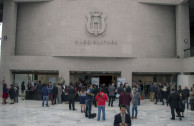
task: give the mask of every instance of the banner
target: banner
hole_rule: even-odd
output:
[[[121,82],[122,84],[126,83],[126,79],[124,78],[117,78],[117,87],[120,87]]]
[[[99,88],[99,77],[95,77],[91,78],[92,85],[93,84],[94,84],[98,86]]]
[[[50,77],[49,79],[49,83],[50,81],[52,85],[56,82],[56,77]]]

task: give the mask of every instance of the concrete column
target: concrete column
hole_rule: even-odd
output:
[[[65,81],[65,85],[69,85],[70,81],[70,71],[66,70],[59,70],[59,78],[62,77],[63,77]]]
[[[17,14],[17,3],[13,2],[13,0],[4,0],[3,18],[3,27],[2,34],[3,32],[2,37],[2,45],[1,43],[2,49],[2,56],[7,56],[11,55],[11,56],[15,55],[15,47],[16,43],[15,45],[16,37],[16,30]],[[6,36],[6,40],[5,38]]]
[[[131,88],[132,86],[132,72],[130,71],[122,71],[121,74],[121,78],[125,78],[126,79],[126,83],[127,81],[130,86]]]
[[[180,58],[184,58],[184,49],[186,49],[190,48],[190,36],[189,19],[189,4],[187,3],[183,4],[181,4],[176,6],[175,8],[176,18],[176,55],[180,57]],[[185,43],[184,40],[187,40],[188,43]]]
[[[193,83],[194,85],[194,75],[178,75],[177,78],[177,85],[181,85],[181,86],[183,90],[185,86],[187,86],[189,90],[192,86]]]
[[[13,84],[13,76],[11,72],[12,71],[0,69],[0,74],[1,72],[0,77],[0,87],[1,91],[0,89],[0,94],[2,94],[2,83],[4,79],[5,81],[5,82],[8,86],[12,84]]]

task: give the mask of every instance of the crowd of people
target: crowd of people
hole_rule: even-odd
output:
[[[75,105],[75,101],[79,100],[80,103],[81,113],[85,113],[85,117],[92,119],[96,117],[96,113],[92,113],[92,105],[98,109],[97,117],[97,121],[100,121],[101,115],[102,112],[102,120],[106,120],[105,108],[106,108],[105,102],[108,102],[108,106],[112,107],[116,106],[120,107],[121,114],[115,115],[114,124],[115,126],[119,125],[120,126],[131,126],[131,119],[137,119],[138,113],[138,107],[140,104],[140,100],[142,92],[139,83],[137,83],[131,87],[130,87],[128,83],[123,84],[121,83],[117,89],[114,83],[108,85],[104,84],[99,86],[89,83],[74,83],[76,84],[71,83],[67,86],[60,83],[56,84],[51,84],[51,82],[43,84],[39,81],[36,81],[34,85],[28,82],[27,90],[31,91],[35,90],[38,92],[38,96],[42,101],[42,107],[46,106],[49,107],[49,103],[48,102],[50,98],[51,105],[60,104],[64,102],[69,104],[69,110],[76,110]],[[176,110],[177,116],[181,120],[182,117],[184,117],[185,103],[188,110],[189,108],[189,97],[190,101],[191,110],[194,111],[194,84],[190,91],[186,85],[182,91],[180,84],[175,92],[175,88],[171,86],[167,83],[161,83],[157,86],[155,82],[149,86],[148,93],[151,102],[155,101],[155,105],[156,104],[161,101],[163,106],[166,102],[166,106],[170,105],[172,117],[171,119],[175,121],[175,114],[174,110]],[[7,84],[3,83],[3,104],[6,104],[6,100],[9,96],[11,100],[11,104],[18,103],[19,89],[18,84],[12,85],[8,88]],[[25,82],[22,82],[21,87],[21,96],[23,101],[25,98],[24,96],[26,88],[25,86]],[[119,104],[115,106],[114,102],[116,98],[119,99]],[[130,108],[131,104],[133,106],[130,113]]]

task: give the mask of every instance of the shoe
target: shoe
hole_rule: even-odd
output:
[[[171,120],[175,120],[175,118],[170,118]]]
[[[183,117],[184,119],[184,116],[180,116]]]
[[[71,110],[71,108],[68,109]]]
[[[179,118],[180,122],[182,119],[180,116]]]
[[[74,107],[73,110],[76,110]]]
[[[137,117],[133,117],[136,119],[137,119]]]
[[[155,103],[153,104],[158,104],[156,103]]]

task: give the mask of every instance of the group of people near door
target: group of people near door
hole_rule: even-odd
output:
[[[97,121],[100,121],[101,117],[101,111],[102,113],[102,120],[106,120],[105,108],[105,102],[108,102],[108,106],[112,107],[115,106],[119,106],[122,114],[124,111],[123,116],[119,114],[115,116],[114,125],[131,125],[131,119],[137,119],[138,111],[137,106],[138,108],[138,104],[140,104],[140,94],[138,91],[139,84],[135,84],[137,85],[132,90],[128,83],[123,84],[122,83],[118,89],[115,88],[114,83],[109,85],[109,87],[106,87],[106,85],[102,85],[104,86],[98,88],[96,85],[88,84],[87,85],[80,83],[79,88],[80,88],[79,95],[80,97],[81,113],[85,113],[85,117],[92,119],[95,117],[95,113],[92,113],[92,105],[94,104],[95,107],[98,107],[98,110]],[[69,110],[76,110],[74,103],[75,91],[73,87],[73,83],[69,83],[71,84],[68,86],[69,104]],[[119,94],[117,95],[119,99],[119,103],[118,105],[114,105],[115,95],[115,93]],[[132,116],[131,118],[130,109],[130,105],[132,102]],[[127,118],[125,119],[122,118]]]

